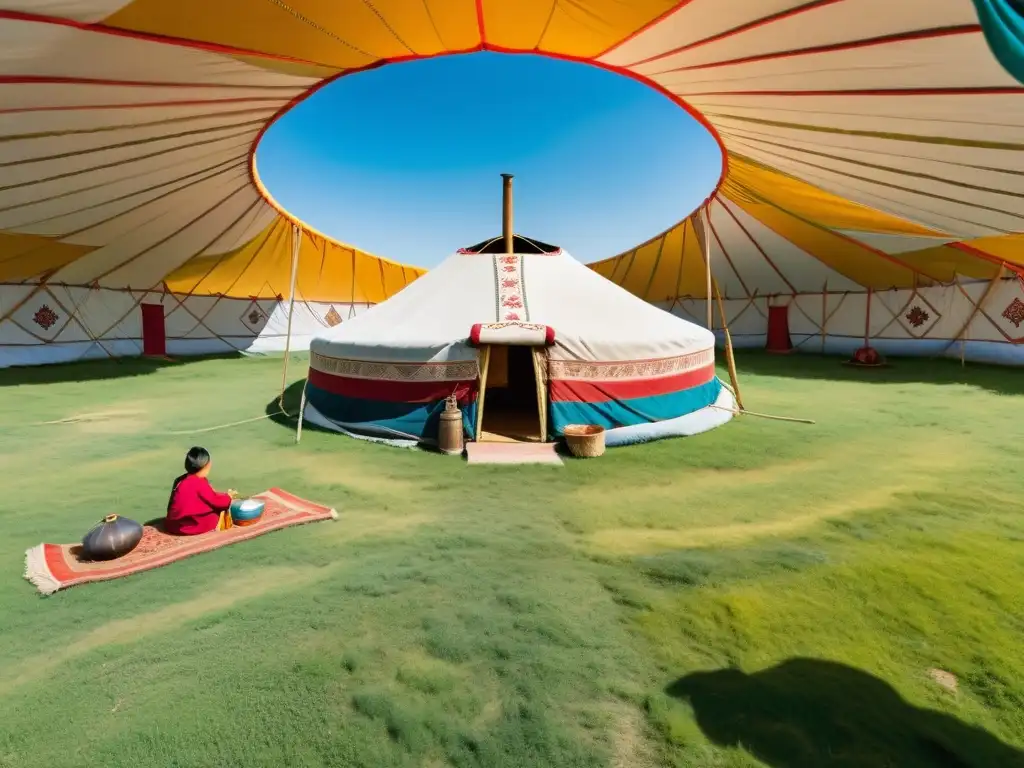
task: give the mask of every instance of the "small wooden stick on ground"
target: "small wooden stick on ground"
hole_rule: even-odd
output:
[[[817,424],[814,420],[791,417],[778,416],[750,411],[746,409],[739,411],[746,415],[773,420],[806,424]],[[721,406],[711,405],[710,407],[720,410],[731,411],[731,409],[723,408]]]

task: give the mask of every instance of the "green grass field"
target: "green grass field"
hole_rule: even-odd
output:
[[[600,460],[568,461],[565,467],[469,467],[457,459],[372,445],[308,429],[295,447],[292,425],[268,419],[197,435],[168,435],[264,414],[281,384],[281,359],[210,359],[166,366],[135,360],[0,372],[0,767],[173,766],[518,766],[893,768],[1024,766],[1024,373],[948,362],[897,361],[891,369],[857,372],[828,359],[747,354],[739,359],[744,396],[751,410],[816,419],[814,426],[744,418],[704,436],[610,451]],[[24,550],[41,541],[70,542],[110,511],[144,521],[161,513],[185,452],[195,442],[212,450],[214,485],[253,493],[275,485],[339,509],[340,520],[289,529],[136,576],[41,597],[21,577]],[[37,422],[101,411],[104,418],[39,427]],[[301,379],[304,363],[296,357],[289,378]]]

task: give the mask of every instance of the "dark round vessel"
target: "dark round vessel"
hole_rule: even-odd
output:
[[[107,516],[91,529],[82,540],[83,554],[87,560],[111,560],[121,557],[130,552],[139,544],[143,534],[143,526],[136,521],[113,514]]]

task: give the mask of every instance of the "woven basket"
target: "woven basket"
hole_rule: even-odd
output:
[[[567,425],[563,431],[567,445],[571,453],[577,457],[584,458],[599,457],[605,453],[605,428],[595,425]]]

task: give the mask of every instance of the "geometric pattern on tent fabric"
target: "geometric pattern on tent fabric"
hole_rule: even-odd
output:
[[[217,339],[229,346],[234,346],[228,339],[212,329],[206,321],[221,300],[221,297],[193,297],[171,293],[164,296],[165,320],[168,338],[204,338]]]
[[[728,328],[739,327],[744,318],[749,315],[760,315],[760,320],[754,319],[755,324],[768,319],[767,311],[760,306],[764,302],[767,307],[772,297],[759,297],[755,295],[744,299],[734,299],[729,302],[730,309],[727,313]],[[719,324],[721,319],[717,310],[712,313],[713,326]],[[702,323],[707,323],[705,318]]]
[[[351,318],[352,309],[351,305],[346,308],[339,302],[337,307],[334,303],[309,302],[297,299],[296,308],[304,308],[307,313],[311,317],[323,328],[331,328],[342,323],[346,318],[338,308],[341,305],[345,313]]]
[[[885,292],[872,294],[875,301],[872,310],[881,305],[891,316],[892,321],[873,332],[880,336],[892,336],[894,328],[898,327],[908,335],[915,338],[921,338],[928,336],[930,332],[942,318],[941,313],[915,288],[909,295],[900,295],[904,292]]]
[[[978,314],[989,322],[1006,341],[1015,344],[1024,344],[1024,288],[1018,280],[1004,280],[992,290],[987,299],[983,303],[972,298],[970,293],[958,284],[960,290],[976,307],[980,303]]]
[[[54,341],[61,337],[65,341],[88,341],[91,337],[74,315],[74,311],[47,289],[43,288],[29,295],[18,308],[10,312],[9,320],[30,336],[41,341]]]
[[[334,327],[342,323],[343,319],[341,315],[337,310],[333,304],[332,304],[323,316],[322,322],[327,327]]]
[[[313,352],[310,356],[310,367],[314,370],[331,375],[364,379],[411,382],[464,381],[474,379],[479,376],[479,365],[477,360],[470,360],[439,362],[415,363],[391,361],[371,361],[336,358]]]
[[[714,130],[727,154],[727,173],[711,212],[712,267],[726,299],[763,295],[788,282],[798,293],[822,288],[801,284],[801,261],[837,275],[829,286],[850,282],[879,291],[995,277],[1002,262],[1019,269],[1024,260],[1024,144],[1024,87],[1001,67],[986,42],[974,5],[963,0],[894,3],[890,0],[731,0],[634,0],[576,0],[570,5],[543,0],[458,0],[426,6],[421,0],[280,3],[261,0],[82,0],[54,3],[8,0],[0,14],[0,281],[49,278],[56,283],[147,290],[167,279],[172,291],[197,295],[254,296],[267,283],[275,296],[287,292],[291,260],[289,220],[266,196],[252,162],[254,146],[273,117],[327,78],[398,60],[483,49],[537,53],[590,62],[645,81],[699,114]],[[299,293],[307,301],[372,304],[390,296],[423,272],[368,255],[307,230],[301,238]],[[659,302],[703,295],[700,252],[682,223],[599,271],[637,295]],[[914,251],[903,250],[916,237],[955,241]],[[270,230],[279,234],[251,251],[245,249]]]
[[[759,332],[766,327],[768,316],[767,312],[768,298],[755,296],[745,299],[735,299],[723,302],[723,307],[725,311],[727,326],[732,333],[737,334],[748,332]],[[722,321],[717,307],[712,314],[712,326],[716,328],[720,327]],[[706,324],[706,317],[698,322]]]
[[[257,301],[253,298],[242,312],[240,316],[241,323],[254,334],[258,335],[267,324],[269,317],[268,313],[263,309]]]
[[[794,349],[811,348],[815,339],[823,346],[829,322],[841,311],[849,293],[820,293],[816,294],[803,294],[796,297],[790,302],[790,328]]]

